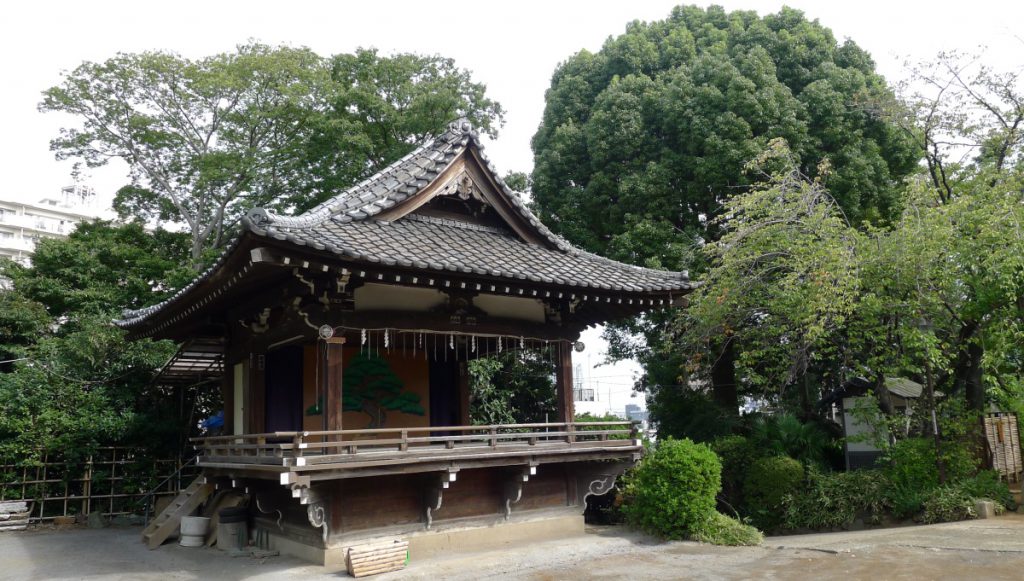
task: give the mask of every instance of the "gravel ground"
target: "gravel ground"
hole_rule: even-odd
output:
[[[483,578],[544,580],[565,579],[809,579],[1024,579],[1024,515],[1009,515],[995,519],[892,529],[768,538],[762,547],[726,548],[687,542],[663,542],[616,527],[593,527],[583,536],[553,542],[522,545],[517,551],[476,552],[414,562],[404,571],[374,577],[381,581],[396,579],[432,579],[475,580]],[[285,556],[260,559],[230,557],[214,549],[189,549],[170,544],[149,552],[139,540],[140,528],[115,528],[100,529],[48,529],[0,534],[0,579],[109,579],[113,580],[186,579],[336,579],[346,577],[344,571],[308,565]]]

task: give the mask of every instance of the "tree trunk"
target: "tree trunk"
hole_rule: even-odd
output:
[[[952,395],[958,395],[963,391],[969,409],[977,411],[984,411],[985,399],[985,392],[983,381],[982,359],[984,354],[984,348],[977,340],[977,333],[980,326],[975,320],[965,323],[958,334],[958,340],[959,348],[954,369],[954,380],[952,390]]]
[[[726,338],[725,343],[718,358],[713,365],[711,371],[711,377],[714,402],[731,415],[739,415],[739,404],[735,368],[735,351],[732,338]]]
[[[197,271],[201,270],[201,259],[203,248],[203,239],[195,233],[193,232],[191,250],[192,268]]]
[[[375,429],[382,428],[386,421],[386,412],[382,406],[368,400],[364,400],[362,407],[362,411],[368,415],[370,419],[370,422],[366,429]]]
[[[982,360],[984,351],[980,343],[976,342],[971,342],[967,347],[968,362],[965,379],[966,397],[969,408],[976,411],[983,412],[985,405],[985,390],[982,375]]]
[[[978,329],[978,323],[973,321],[968,321],[959,329],[957,340],[957,358],[953,370],[953,383],[951,391],[951,395],[959,395],[967,390],[967,385],[971,368],[971,358],[970,347],[973,339]]]

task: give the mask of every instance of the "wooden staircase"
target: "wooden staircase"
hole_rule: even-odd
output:
[[[149,549],[154,549],[162,544],[179,527],[182,516],[188,516],[214,492],[214,485],[205,483],[205,477],[199,476],[184,490],[147,526],[142,535],[142,539],[147,545]]]

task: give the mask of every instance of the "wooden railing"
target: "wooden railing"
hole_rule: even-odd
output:
[[[324,431],[279,432],[194,438],[194,442],[201,455],[200,464],[247,464],[296,467],[364,460],[370,457],[390,456],[435,458],[444,454],[503,452],[514,450],[534,450],[539,453],[570,448],[581,449],[615,447],[639,448],[639,427],[631,421],[606,422],[542,423],[474,426],[445,426]]]

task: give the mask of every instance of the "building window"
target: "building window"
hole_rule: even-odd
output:
[[[595,390],[591,388],[577,388],[573,390],[573,397],[574,401],[583,402],[592,402],[596,399],[595,395]]]

